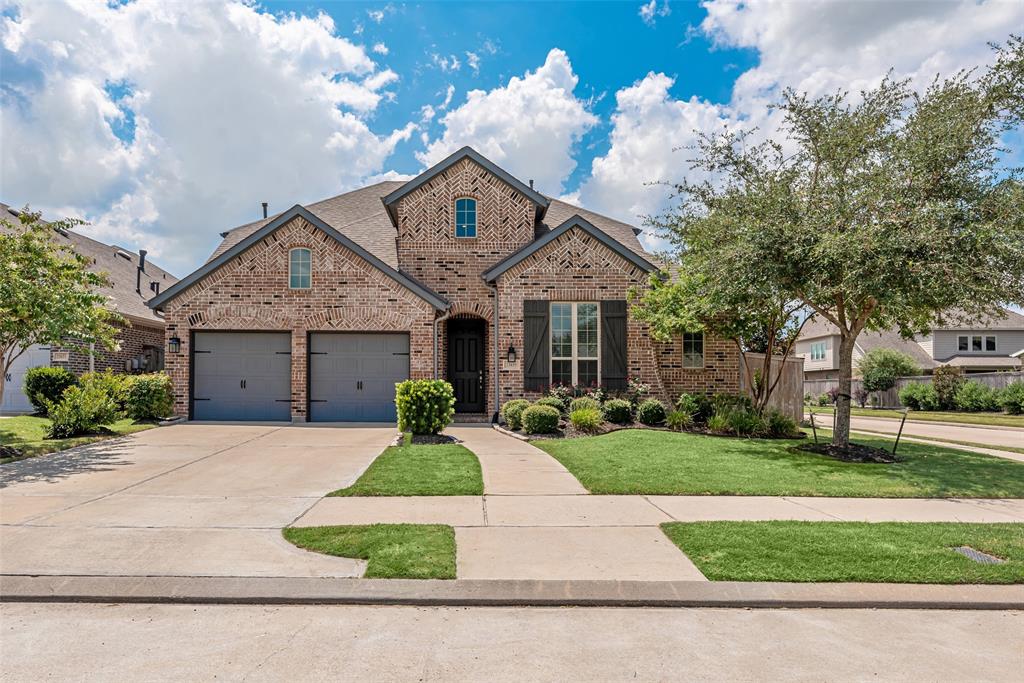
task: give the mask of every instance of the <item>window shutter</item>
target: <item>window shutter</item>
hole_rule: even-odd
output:
[[[543,391],[549,383],[550,349],[548,342],[549,336],[549,302],[545,300],[524,300],[524,391]]]
[[[601,324],[602,328],[601,347],[601,385],[611,391],[625,390],[627,386],[628,368],[627,339],[627,302],[623,300],[607,300],[601,302]]]

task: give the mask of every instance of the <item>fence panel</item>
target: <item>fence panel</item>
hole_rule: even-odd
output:
[[[779,377],[778,383],[768,405],[788,415],[799,423],[803,417],[803,401],[804,373],[803,366],[804,362],[802,357],[790,357],[783,364],[781,356],[774,356],[772,366],[773,379]],[[741,360],[740,383],[742,390],[751,393],[751,382],[746,369],[748,363],[753,372],[761,368],[765,355],[747,352],[747,364]]]
[[[932,375],[921,375],[898,378],[894,387],[884,392],[876,392],[872,395],[877,397],[877,404],[881,407],[902,407],[898,395],[902,388],[912,383],[928,384],[932,382]],[[977,381],[990,387],[1000,389],[1014,382],[1024,382],[1024,372],[993,372],[983,373],[964,374],[965,379]],[[816,397],[838,387],[838,379],[813,379],[803,381],[803,393]],[[851,385],[851,393],[855,396],[857,391],[863,387],[863,382],[859,379],[853,379]]]

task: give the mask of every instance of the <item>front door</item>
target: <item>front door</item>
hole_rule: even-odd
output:
[[[485,408],[484,353],[484,321],[479,319],[469,320],[455,320],[448,321],[448,378],[454,389],[456,412],[483,412]]]

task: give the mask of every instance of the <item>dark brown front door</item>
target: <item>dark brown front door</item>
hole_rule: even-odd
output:
[[[481,412],[485,411],[484,376],[484,321],[478,320],[449,320],[448,325],[448,372],[449,380],[453,386],[456,400],[455,407],[456,412]]]

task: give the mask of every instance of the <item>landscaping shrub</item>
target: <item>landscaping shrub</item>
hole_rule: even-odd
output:
[[[998,395],[992,388],[974,380],[962,383],[957,390],[954,398],[957,409],[966,412],[979,412],[999,410]]]
[[[695,423],[693,416],[689,413],[683,410],[675,410],[668,413],[666,417],[666,426],[673,431],[681,431],[691,429]]]
[[[765,420],[754,412],[741,408],[734,408],[724,413],[731,431],[736,434],[742,436],[750,436],[767,432],[767,428]]]
[[[576,388],[569,385],[559,384],[550,387],[546,396],[557,399],[563,404],[559,411],[564,411],[566,405],[568,405],[571,400],[578,395]]]
[[[920,374],[920,369],[909,355],[892,349],[880,348],[869,351],[861,358],[858,364],[858,368],[862,375],[865,389],[869,392],[886,391],[893,387],[899,377],[916,375]]]
[[[503,404],[501,411],[501,416],[508,428],[516,431],[522,427],[522,414],[524,410],[530,406],[530,401],[523,399],[515,399]]]
[[[79,379],[79,385],[84,388],[94,387],[104,392],[113,399],[120,413],[125,413],[128,400],[127,390],[132,377],[128,375],[115,373],[109,368],[101,372],[92,372],[84,373]]]
[[[579,410],[586,409],[594,409],[600,412],[601,404],[598,400],[590,397],[584,396],[572,400],[569,405],[569,412],[573,413]]]
[[[789,416],[777,410],[770,410],[767,414],[765,421],[766,430],[768,435],[775,438],[784,438],[799,436],[799,430],[795,421]]]
[[[937,401],[937,408],[944,410],[953,410],[956,406],[956,393],[965,380],[961,368],[952,366],[940,366],[933,371],[933,378],[932,385],[936,393]]]
[[[1004,411],[1012,415],[1019,415],[1024,414],[1024,382],[1017,382],[1008,385],[999,392],[999,402]]]
[[[63,393],[67,388],[78,384],[78,380],[74,374],[65,368],[45,366],[28,369],[25,375],[24,386],[24,392],[38,413],[46,415],[49,404],[59,402]]]
[[[396,384],[396,403],[399,430],[403,432],[411,432],[416,435],[437,434],[450,424],[454,414],[454,393],[451,384],[443,380],[420,379],[404,381]]]
[[[714,412],[726,412],[734,409],[738,409],[748,411],[753,411],[753,404],[750,396],[725,393],[717,393],[712,396],[711,400]]]
[[[632,406],[629,401],[622,399],[611,399],[605,403],[603,407],[605,419],[616,424],[626,424],[632,421],[633,414]]]
[[[544,406],[548,406],[554,408],[561,414],[566,411],[566,403],[554,396],[546,396],[535,401],[533,405]]]
[[[76,385],[66,388],[59,402],[50,402],[47,407],[50,423],[47,432],[48,439],[66,438],[82,434],[96,433],[101,426],[117,421],[118,411],[115,402],[105,391],[95,386],[83,388]]]
[[[707,425],[708,430],[714,433],[723,434],[729,434],[733,432],[729,420],[725,414],[714,414],[709,419]]]
[[[855,400],[861,408],[865,407],[870,394],[868,390],[860,388],[853,391],[853,396]]]
[[[603,421],[603,416],[600,408],[588,407],[582,407],[574,410],[570,413],[570,421],[574,428],[581,432],[594,433],[598,431]]]
[[[815,400],[814,396],[810,393],[805,393],[803,401],[805,404],[812,405],[815,401]]]
[[[634,377],[628,377],[627,382],[627,389],[624,398],[630,402],[634,409],[639,405],[650,392],[650,386],[642,382],[638,379]]]
[[[170,416],[173,412],[174,402],[172,382],[169,376],[161,372],[141,375],[128,376],[125,382],[126,411],[129,417],[135,420],[155,420]]]
[[[682,393],[676,403],[676,409],[685,412],[691,416],[695,424],[706,424],[708,420],[714,412],[714,407],[709,397],[703,394]]]
[[[934,388],[931,384],[915,383],[904,386],[899,392],[899,399],[902,405],[913,410],[936,410],[938,407],[938,399]]]
[[[839,388],[837,387],[828,390],[825,394],[826,397],[827,395],[828,403],[834,405],[837,403],[840,392]]]
[[[558,409],[548,404],[543,404],[539,401],[526,409],[522,414],[523,430],[529,434],[540,434],[553,433],[557,431],[560,417],[560,413]]]
[[[817,405],[822,407],[827,406],[831,403],[831,400],[828,393],[823,393],[818,396],[817,401]]]
[[[664,405],[656,399],[647,399],[641,402],[637,410],[637,420],[643,424],[651,426],[662,424],[666,418],[666,411]]]

